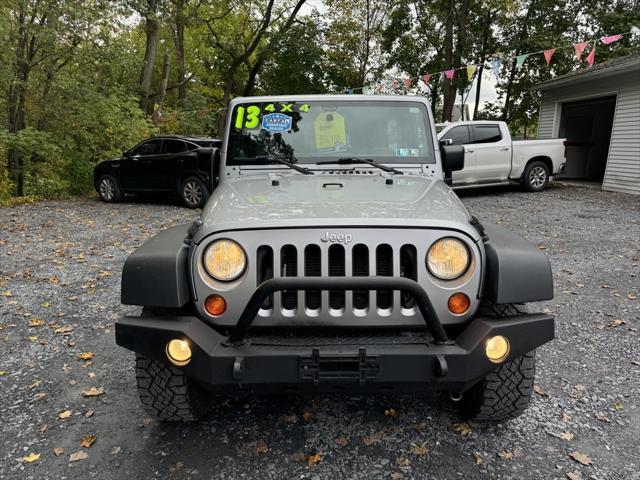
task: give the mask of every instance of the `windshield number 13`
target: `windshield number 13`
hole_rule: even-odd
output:
[[[236,110],[236,114],[235,129],[254,129],[259,125],[261,110],[259,106],[251,105],[246,108],[242,106],[238,106]],[[289,112],[293,113],[294,104],[281,104],[280,112]],[[303,112],[307,112],[311,109],[308,104],[303,104],[296,110]],[[274,112],[275,108],[274,104],[269,104],[263,109],[268,112]]]

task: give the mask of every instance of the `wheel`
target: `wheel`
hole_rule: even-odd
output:
[[[499,366],[492,372],[464,393],[460,402],[462,413],[465,418],[474,418],[479,421],[498,421],[516,418],[522,414],[528,407],[533,390],[535,374],[535,349]],[[498,318],[503,318],[521,314],[526,312],[524,305],[504,304],[494,304],[490,302],[484,302],[480,307],[479,316]]]
[[[203,181],[197,177],[188,177],[182,182],[181,189],[181,197],[184,204],[190,208],[200,208],[205,204],[209,194],[207,187]]]
[[[98,184],[98,192],[101,200],[106,203],[116,203],[122,201],[122,193],[117,179],[111,175],[105,174],[100,177]]]
[[[180,369],[148,358],[136,353],[136,376],[138,392],[143,408],[149,415],[158,420],[184,422],[198,420],[207,414],[211,408],[211,402],[209,396],[202,387],[184,375]]]
[[[541,191],[548,186],[550,173],[546,164],[540,161],[532,161],[527,165],[523,174],[522,182],[525,189],[534,192]]]

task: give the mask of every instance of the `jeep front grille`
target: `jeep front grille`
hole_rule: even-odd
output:
[[[402,245],[396,253],[391,245],[384,243],[372,246],[359,243],[352,245],[332,244],[326,249],[317,244],[311,244],[300,247],[289,244],[276,248],[264,245],[258,247],[256,254],[257,285],[274,276],[287,277],[302,276],[306,277],[380,276],[403,276],[417,281],[417,261],[416,246],[408,244]],[[343,316],[347,310],[357,316],[364,316],[371,309],[376,309],[380,315],[389,315],[394,308],[412,309],[414,305],[412,297],[404,292],[399,296],[394,296],[394,291],[384,290],[375,292],[363,291],[329,291],[328,292],[314,291],[286,291],[275,293],[265,301],[260,312],[261,316],[270,316],[277,312],[284,316],[291,316],[303,313],[309,316],[318,316],[325,308],[334,316]]]

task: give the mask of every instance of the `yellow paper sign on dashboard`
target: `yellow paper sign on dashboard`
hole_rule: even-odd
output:
[[[347,141],[346,136],[346,126],[344,117],[340,114],[336,112],[323,112],[314,121],[315,136],[316,148],[320,150],[323,149],[331,149],[339,146],[346,145]]]

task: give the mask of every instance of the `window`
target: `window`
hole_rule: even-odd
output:
[[[187,151],[192,151],[197,149],[201,147],[202,146],[209,146],[207,145],[200,145],[193,143],[189,142],[185,142],[186,147]]]
[[[491,143],[500,141],[502,138],[500,130],[498,125],[474,125],[474,144],[485,143]]]
[[[150,140],[139,145],[133,150],[132,155],[154,155],[159,152],[162,141],[163,140],[158,139],[154,140]]]
[[[462,126],[454,127],[443,135],[442,139],[449,139],[453,140],[453,145],[462,145],[471,143],[470,141],[469,130],[467,126]]]
[[[160,154],[171,154],[182,153],[186,151],[184,141],[168,139],[163,141],[162,149]]]

